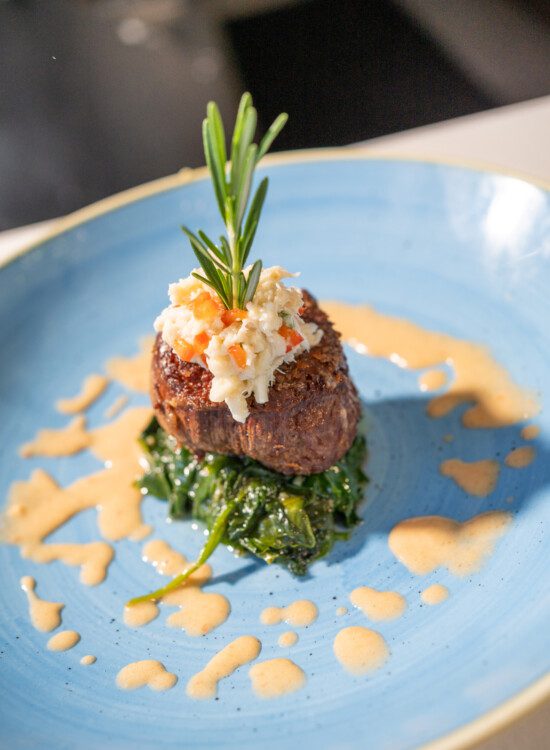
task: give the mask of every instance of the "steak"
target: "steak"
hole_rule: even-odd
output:
[[[152,403],[160,425],[177,439],[178,443],[199,454],[209,452],[250,457],[278,472],[289,475],[305,475],[324,471],[342,457],[350,447],[356,435],[360,412],[358,393],[351,379],[339,335],[313,297],[304,291],[304,320],[318,325],[324,331],[320,343],[277,371],[266,404],[257,404],[252,396],[248,402],[250,413],[245,423],[235,422],[226,404],[211,402],[209,396],[212,374],[199,365],[182,361],[158,333],[153,349],[151,389]]]

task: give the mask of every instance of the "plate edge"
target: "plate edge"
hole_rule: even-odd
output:
[[[287,151],[269,154],[263,159],[259,169],[265,166],[284,166],[285,164],[318,161],[402,161],[421,164],[429,164],[462,168],[472,171],[491,174],[518,179],[550,192],[550,182],[524,173],[475,160],[454,159],[450,157],[441,158],[428,155],[413,155],[375,149],[365,146],[343,146],[332,148],[321,148]],[[26,244],[0,261],[0,270],[21,256],[62,234],[86,222],[146,197],[207,178],[208,174],[207,166],[194,168],[184,167],[176,173],[147,182],[112,195],[90,204],[67,215],[54,220],[56,225],[39,239]]]
[[[440,737],[425,744],[418,746],[418,750],[464,750],[494,736],[521,718],[526,716],[550,698],[550,672],[543,676],[504,702],[470,722]]]
[[[498,733],[535,709],[550,697],[550,671],[547,674],[499,705],[470,722],[426,744],[418,746],[418,750],[465,750]],[[414,163],[457,167],[483,173],[492,173],[521,180],[550,192],[550,182],[531,176],[479,161],[392,153],[361,147],[345,147],[308,149],[281,152],[267,155],[262,161],[262,166],[282,166],[286,164],[316,161],[351,161],[356,160],[403,161]],[[149,196],[157,194],[207,178],[209,170],[205,166],[196,168],[183,168],[174,174],[159,178],[125,190],[88,205],[56,220],[55,226],[41,238],[23,246],[0,262],[0,270],[9,265],[23,255],[72,229],[93,219]]]

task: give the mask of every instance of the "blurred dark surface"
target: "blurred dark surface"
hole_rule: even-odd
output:
[[[539,0],[224,0],[0,0],[0,230],[63,214],[119,190],[203,162],[199,127],[208,99],[216,99],[227,122],[231,120],[242,89],[252,90],[263,127],[280,111],[289,111],[291,118],[276,146],[280,149],[341,145],[550,93],[550,4]]]
[[[283,109],[290,113],[289,123],[281,135],[277,146],[284,149],[342,145],[490,108],[497,104],[494,98],[479,90],[418,26],[391,3],[359,0],[319,0],[315,2],[300,3],[271,13],[236,21],[229,25],[229,31],[246,87],[254,93],[259,112],[269,122]]]

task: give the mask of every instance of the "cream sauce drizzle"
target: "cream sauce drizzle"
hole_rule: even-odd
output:
[[[92,665],[93,664],[97,661],[97,657],[93,655],[84,655],[80,660],[80,664],[86,666]]]
[[[421,598],[422,602],[431,606],[440,604],[449,597],[449,591],[447,587],[441,584],[437,583],[426,588],[421,594]]]
[[[115,399],[105,411],[104,414],[105,418],[111,419],[118,415],[124,408],[128,402],[128,396],[124,395],[121,395]]]
[[[139,353],[132,357],[118,357],[110,359],[107,363],[106,367],[108,375],[114,380],[119,382],[129,389],[144,393],[148,393],[149,389],[151,358],[151,353],[154,340],[153,337],[145,337],[140,342],[140,349]]]
[[[260,617],[260,621],[266,625],[275,625],[284,622],[294,627],[306,627],[312,624],[317,618],[318,614],[318,610],[315,604],[309,600],[298,600],[285,607],[268,607],[263,610]]]
[[[128,536],[129,539],[136,542],[141,541],[152,533],[153,529],[152,525],[146,524],[142,524]]]
[[[461,404],[474,402],[465,412],[462,421],[467,428],[492,428],[513,424],[532,417],[539,412],[540,408],[534,396],[513,382],[504,367],[495,361],[486,347],[445,334],[430,331],[404,319],[380,313],[368,306],[356,306],[335,302],[323,302],[322,306],[343,336],[358,352],[388,359],[399,366],[414,369],[433,367],[446,363],[453,367],[455,376],[446,393],[437,396],[430,401],[427,410],[431,417],[442,417]]]
[[[2,530],[2,538],[9,543],[20,545],[36,545],[80,511],[96,506],[98,513],[98,524],[103,537],[112,540],[121,539],[142,528],[141,507],[142,495],[132,482],[143,472],[139,461],[143,458],[136,439],[151,418],[150,408],[138,407],[126,411],[114,422],[92,431],[91,450],[98,458],[106,463],[107,468],[96,473],[80,478],[66,488],[61,488],[50,475],[40,469],[33,472],[29,480],[12,483]]]
[[[84,379],[80,393],[72,398],[61,399],[57,401],[56,406],[57,410],[65,414],[75,414],[79,412],[84,411],[101,396],[107,386],[109,381],[105,376],[98,374],[91,374]]]
[[[405,599],[401,594],[391,591],[379,591],[366,586],[356,588],[352,591],[349,598],[353,605],[360,609],[368,618],[374,621],[378,621],[395,619],[403,615],[407,605]]]
[[[457,458],[444,460],[440,465],[440,471],[443,476],[452,478],[459,487],[469,494],[478,497],[485,497],[494,491],[498,480],[500,469],[497,460],[487,459],[471,462],[467,462]]]
[[[29,576],[23,576],[20,581],[21,587],[26,594],[29,606],[29,613],[32,624],[35,629],[44,632],[49,632],[57,628],[61,623],[61,612],[65,605],[62,603],[58,603],[46,601],[39,598],[35,591],[36,586],[36,582],[34,578]]]
[[[425,575],[442,566],[447,568],[454,575],[462,577],[478,571],[494,550],[496,543],[505,533],[511,522],[511,515],[503,511],[491,511],[476,516],[463,523],[441,516],[427,516],[407,519],[397,524],[389,534],[388,543],[393,554],[414,574]]]
[[[156,618],[159,614],[159,607],[155,602],[149,601],[144,601],[131,606],[125,606],[123,615],[124,623],[129,627],[138,628],[147,624]]]
[[[52,561],[59,561],[70,566],[80,566],[80,582],[86,585],[94,586],[100,583],[105,579],[108,568],[114,556],[113,546],[101,541],[86,543],[73,543],[41,544],[41,543],[26,545],[20,550],[23,557],[39,563],[48,563]]]
[[[248,670],[254,692],[260,697],[266,699],[273,699],[300,689],[306,684],[306,676],[302,669],[292,661],[286,658],[274,658],[254,665]]]
[[[261,650],[261,642],[253,636],[240,636],[226,646],[211,659],[203,670],[193,675],[187,684],[186,692],[188,696],[194,699],[210,699],[216,697],[218,684],[221,680],[231,675],[236,669],[257,658]]]
[[[22,455],[66,456],[88,447],[107,467],[62,489],[46,472],[37,469],[28,481],[13,483],[2,531],[5,540],[21,546],[22,555],[42,563],[57,559],[69,565],[81,565],[81,581],[92,586],[104,579],[113,555],[112,547],[104,542],[84,544],[43,544],[45,538],[78,512],[97,505],[99,527],[104,537],[115,540],[130,536],[138,540],[152,531],[140,520],[141,494],[131,484],[142,472],[143,457],[135,439],[150,420],[150,408],[127,409],[116,421],[88,432],[84,416],[78,416],[63,430],[40,430],[34,440],[21,448]],[[429,401],[429,416],[441,417],[462,403],[473,403],[462,419],[467,427],[500,427],[534,416],[540,410],[532,395],[519,388],[483,346],[426,330],[405,320],[379,314],[370,308],[328,303],[323,305],[347,340],[362,353],[388,358],[397,365],[413,369],[432,368],[419,375],[420,390],[435,391],[447,385],[447,374],[436,366],[446,363],[453,366],[455,377],[447,392]],[[480,568],[510,524],[510,514],[497,511],[478,516],[463,524],[439,516],[412,519],[401,522],[390,532],[389,547],[411,572],[424,574],[443,564],[455,575],[466,575]],[[229,601],[219,594],[202,592],[200,586],[212,576],[207,564],[191,577],[190,584],[166,596],[161,603],[181,608],[168,617],[167,623],[197,637],[210,631],[226,619],[230,612]],[[334,651],[342,666],[358,675],[381,667],[390,654],[382,635],[367,628],[356,626],[342,629],[334,639]],[[258,656],[262,644],[251,636],[241,636],[224,648],[186,686],[192,698],[215,697],[218,681]],[[249,670],[254,690],[263,697],[276,697],[305,685],[305,673],[289,659],[273,659],[255,665]],[[494,489],[498,476],[498,462],[485,461],[469,464],[453,458],[441,465],[441,470],[471,494],[483,496]],[[132,390],[148,392],[152,339],[146,339],[136,357],[111,359],[107,367],[108,375]],[[146,660],[127,665],[117,675],[117,685],[129,690],[146,685],[158,691],[172,687],[178,679],[158,661]],[[361,587],[352,592],[349,599],[374,621],[400,616],[407,603],[400,594]],[[268,607],[260,614],[263,624],[286,622],[294,627],[306,627],[315,621],[319,612],[313,602],[301,599],[285,607]],[[188,565],[186,558],[161,540],[153,540],[144,546],[142,559],[154,565],[160,574],[174,576]],[[36,597],[34,579],[27,577],[21,581],[28,597],[31,620],[42,623],[42,631],[60,626],[62,604],[44,602]],[[87,377],[78,396],[58,401],[57,408],[64,413],[77,414],[89,407],[103,392],[110,381],[100,374]],[[124,610],[124,623],[137,628],[158,616],[159,606],[151,601]],[[81,638],[76,631],[59,632],[48,641],[48,650],[71,649]],[[518,467],[530,464],[536,454],[530,445],[509,453],[505,463]],[[446,587],[436,583],[420,594],[425,604],[437,604],[449,595]],[[290,647],[299,640],[297,634],[289,630],[278,637],[280,647]],[[106,412],[107,418],[117,415],[128,400],[121,395]],[[534,424],[521,430],[525,440],[535,439],[541,430]],[[92,664],[97,658],[90,655],[81,658],[81,664]],[[36,614],[42,604],[52,608],[48,614]],[[338,607],[337,615],[347,614],[347,607]]]
[[[47,645],[48,650],[55,651],[65,651],[74,647],[80,640],[80,634],[73,630],[68,630],[57,633],[48,640]]]
[[[516,469],[524,468],[530,465],[534,460],[536,456],[536,451],[534,447],[530,446],[521,446],[509,452],[505,459],[506,466]]]
[[[293,631],[286,631],[280,635],[278,639],[278,645],[282,648],[288,648],[294,646],[298,641],[298,635]]]
[[[127,665],[118,672],[116,679],[116,683],[119,688],[127,690],[133,690],[146,686],[155,691],[164,691],[174,687],[177,681],[177,676],[167,671],[161,662],[154,660],[141,660]]]
[[[144,562],[148,562],[156,569],[159,574],[173,577],[184,571],[190,563],[184,555],[178,551],[173,549],[166,541],[158,539],[153,539],[145,544],[142,551],[142,558]],[[210,579],[212,572],[210,564],[205,564],[192,574],[188,580],[191,584],[201,585]]]
[[[429,370],[421,374],[418,379],[419,387],[422,392],[428,392],[442,389],[447,383],[447,374],[442,370]]]
[[[190,576],[185,586],[168,593],[161,601],[163,605],[179,607],[179,611],[170,614],[166,622],[169,627],[183,629],[189,636],[196,637],[205,635],[225,622],[231,611],[229,602],[225,596],[217,593],[203,593],[200,586],[210,579],[212,572],[210,565],[206,564]],[[172,548],[165,540],[153,539],[145,544],[142,551],[142,559],[153,565],[159,574],[172,577],[182,572],[190,564],[183,554]],[[131,606],[124,609],[124,622],[131,627],[139,627],[148,623],[160,613],[157,604],[149,602]]]
[[[88,447],[90,440],[90,434],[85,430],[86,422],[85,416],[77,415],[66,427],[59,429],[50,429],[40,430],[32,441],[25,444],[20,448],[20,455],[25,459],[33,456],[56,457],[72,455]]]
[[[540,427],[537,425],[531,424],[533,425],[528,425],[524,427],[521,431],[521,437],[526,440],[535,440],[540,434]]]
[[[342,666],[349,672],[356,675],[360,675],[377,670],[385,663],[390,654],[389,649],[383,637],[377,632],[362,626],[350,626],[339,631],[334,640],[333,647],[335,655]]]
[[[203,593],[199,587],[187,585],[180,589],[169,593],[162,600],[164,604],[179,606],[179,611],[173,613],[166,619],[169,627],[183,629],[189,636],[196,637],[205,635],[223,623],[228,617],[231,611],[229,602],[226,597],[218,593]]]

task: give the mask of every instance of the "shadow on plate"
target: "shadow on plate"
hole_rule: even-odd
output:
[[[550,482],[550,450],[540,439],[527,441],[521,437],[522,424],[495,429],[465,429],[460,421],[467,404],[436,420],[428,417],[426,411],[430,398],[405,397],[364,403],[368,448],[366,469],[369,479],[364,501],[359,511],[362,521],[351,533],[349,540],[336,544],[324,561],[329,565],[337,564],[360,553],[372,537],[380,535],[387,536],[396,523],[406,518],[428,515],[443,515],[459,521],[464,521],[478,514],[493,510],[504,510],[518,515],[533,496]],[[494,491],[482,498],[469,495],[451,479],[442,475],[439,468],[442,460],[459,458],[465,461],[496,459],[500,465],[500,475]],[[532,445],[536,454],[533,463],[522,469],[513,469],[504,464],[505,457],[511,450],[522,445]],[[252,560],[234,571],[212,579],[211,585],[226,582],[233,585],[265,565],[262,561]],[[306,580],[312,576],[308,573],[300,580]]]

